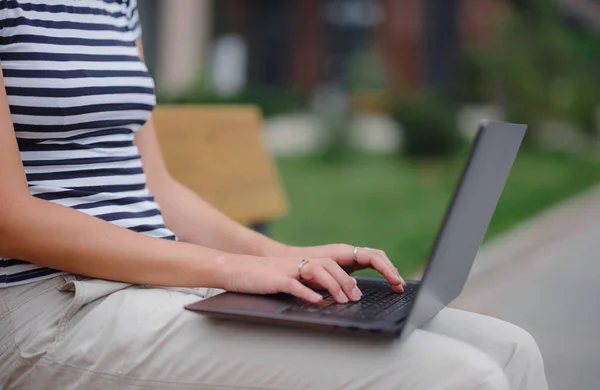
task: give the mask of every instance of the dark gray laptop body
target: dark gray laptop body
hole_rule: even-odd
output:
[[[482,241],[526,131],[525,125],[496,122],[486,122],[481,125],[433,246],[422,281],[409,283],[410,295],[393,293],[386,281],[378,278],[357,277],[359,286],[364,294],[360,302],[341,305],[328,298],[318,305],[306,304],[295,298],[284,294],[264,296],[233,293],[228,292],[188,305],[186,309],[211,316],[242,319],[277,324],[392,336],[401,335],[403,340],[414,330],[432,318],[460,294],[467,278],[479,247]]]

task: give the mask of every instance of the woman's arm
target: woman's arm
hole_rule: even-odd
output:
[[[141,154],[149,188],[159,204],[167,226],[180,238],[184,241],[232,253],[247,254],[258,256],[330,258],[350,271],[356,268],[372,267],[379,271],[398,291],[402,291],[405,283],[392,263],[383,251],[363,247],[356,259],[354,255],[354,246],[338,244],[309,247],[294,247],[277,242],[230,219],[172,177],[168,171],[161,152],[152,119],[150,119],[141,130],[136,133],[136,142]],[[137,45],[140,58],[144,58],[141,40],[138,40]]]
[[[0,66],[0,258],[15,258],[56,269],[103,279],[142,284],[189,287],[213,287],[233,291],[259,294],[285,292],[312,302],[323,300],[321,296],[298,281],[298,258],[271,258],[229,254],[192,244],[149,237],[114,225],[76,210],[36,198],[30,195],[13,128],[2,72]],[[304,275],[331,292],[342,303],[346,294],[356,300],[360,296],[351,294],[355,287],[354,281],[331,259],[315,258],[303,268]]]
[[[403,291],[404,281],[392,263],[383,251],[374,249],[364,248],[360,251],[360,255],[355,258],[352,245],[338,244],[310,247],[294,247],[277,242],[230,219],[182,184],[176,181],[169,173],[161,153],[152,118],[136,134],[136,142],[141,154],[149,188],[159,204],[167,226],[180,238],[184,241],[232,253],[247,254],[258,256],[330,258],[350,271],[356,268],[372,267],[384,275],[396,290]],[[139,56],[143,60],[142,42],[138,39],[137,44]]]
[[[136,143],[140,151],[150,190],[155,196],[160,206],[167,226],[184,241],[206,246],[227,252],[260,256],[306,258],[330,258],[350,271],[354,268],[373,267],[383,274],[397,291],[403,291],[404,280],[383,251],[369,248],[361,248],[357,254],[357,265],[354,258],[354,247],[343,244],[338,244],[310,247],[293,247],[282,244],[252,230],[230,219],[210,205],[192,191],[171,177],[162,157],[152,120],[149,120],[142,130],[136,134]]]
[[[183,241],[231,253],[248,254],[258,256],[285,256],[288,247],[248,228],[234,221],[219,211],[196,194],[173,178],[166,167],[157,138],[152,117],[136,135],[135,141],[141,155],[149,189],[159,204],[167,226]],[[142,43],[139,39],[137,45],[140,58],[144,59]]]
[[[14,132],[2,71],[0,66],[0,258],[17,258],[39,265],[98,278],[134,283],[168,286],[213,287],[233,291],[259,294],[285,292],[312,302],[319,302],[323,297],[298,281],[298,258],[272,258],[230,254],[192,244],[149,237],[114,225],[76,210],[36,198],[30,195]],[[359,299],[354,280],[342,270],[334,260],[329,258],[313,258],[303,269],[304,277],[327,289],[340,303],[348,300],[347,296],[355,300]]]
[[[140,151],[149,188],[159,204],[167,226],[183,241],[232,253],[249,254],[259,256],[273,256],[284,253],[285,246],[234,221],[226,216],[189,189],[174,179],[169,173],[162,156],[152,119],[150,119],[141,130],[136,133],[136,144]]]
[[[194,245],[152,238],[124,229],[77,211],[30,196],[15,137],[2,75],[0,68],[0,257],[17,258],[29,261],[40,265],[99,278],[146,284],[185,286],[223,287],[222,273],[228,263],[241,257]]]

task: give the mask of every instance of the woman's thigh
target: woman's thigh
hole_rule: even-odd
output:
[[[518,326],[502,320],[470,312],[447,308],[442,311],[431,321],[422,327],[422,329],[462,341],[469,344],[482,351],[496,362],[505,372],[510,381],[512,389],[547,389],[544,367],[542,356],[536,342],[528,332]]]
[[[169,290],[137,287],[120,288],[91,302],[84,294],[95,289],[86,282],[79,282],[75,300],[86,304],[69,306],[73,314],[57,333],[56,341],[46,354],[14,378],[13,385],[25,388],[180,388],[352,389],[356,388],[405,389],[508,389],[506,379],[497,365],[478,349],[462,341],[420,329],[401,347],[397,342],[336,335],[223,320],[216,320],[183,310],[184,305],[197,300],[197,296]]]

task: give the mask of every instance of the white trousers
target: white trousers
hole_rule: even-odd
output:
[[[40,282],[0,289],[0,376],[4,389],[50,390],[59,389],[315,389],[360,389],[455,390],[486,389],[547,390],[541,354],[533,338],[525,331],[511,324],[485,316],[451,309],[446,309],[401,345],[397,342],[207,318],[201,315],[183,310],[184,305],[215,294],[215,290],[154,288],[65,275]]]

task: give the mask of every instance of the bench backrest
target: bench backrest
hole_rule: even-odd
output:
[[[168,166],[173,176],[196,192],[227,215],[240,222],[247,224],[266,222],[282,216],[287,212],[288,202],[279,180],[275,166],[261,139],[262,118],[259,110],[255,106],[158,105],[154,112],[154,119],[161,147]]]

